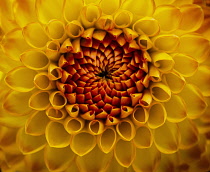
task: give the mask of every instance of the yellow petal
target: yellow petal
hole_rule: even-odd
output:
[[[173,59],[175,63],[174,65],[174,69],[179,73],[185,77],[188,77],[193,75],[196,71],[198,67],[198,63],[197,60],[189,56],[182,54],[178,54],[178,53],[173,55]]]
[[[25,126],[25,130],[26,134],[28,134],[36,136],[41,135],[45,133],[45,129],[49,121],[49,119],[46,114],[45,111],[37,111],[31,115],[26,122]]]
[[[25,51],[22,55],[21,53],[21,58],[20,58],[23,64],[28,68],[35,70],[43,70],[47,69],[48,66],[50,62],[48,58],[45,54],[44,52],[36,50],[28,50],[30,51]]]
[[[100,17],[98,21],[96,21],[95,25],[97,29],[101,29],[100,31],[94,31],[93,35],[94,34],[98,32],[104,32],[102,31],[101,30],[106,30],[108,31],[113,29],[114,28],[114,24],[113,17],[111,15],[107,15],[105,16]],[[104,33],[106,33],[105,31]],[[100,41],[102,41],[101,39]],[[105,38],[105,35],[104,36]]]
[[[73,160],[75,156],[75,155],[69,147],[59,148],[55,148],[48,146],[46,146],[44,154],[44,158],[45,162],[46,165],[49,170],[55,172],[60,171],[64,171],[70,164]]]
[[[26,50],[30,48],[30,47],[26,42],[22,34],[22,30],[20,29],[16,29],[9,32],[6,34],[5,35],[2,41],[2,47],[6,55],[13,59],[14,60],[19,61],[19,57],[21,53],[22,53]]]
[[[173,123],[179,122],[183,121],[186,117],[187,116],[186,107],[185,103],[182,98],[176,95],[173,95],[169,101],[164,103],[167,114],[167,120]]]
[[[160,153],[154,145],[154,143],[151,148],[141,149],[136,148],[136,157],[132,165],[132,166],[135,171],[146,172],[152,172],[156,171],[156,170],[161,159],[161,155]]]
[[[180,6],[188,4],[192,4],[193,2],[193,0],[183,0],[185,1],[181,0],[175,0],[175,3],[174,1],[173,5],[178,6]]]
[[[135,30],[138,34],[142,34],[143,33],[148,36],[154,36],[158,34],[160,29],[159,26],[158,21],[155,19],[151,17],[145,17],[143,18],[142,18],[136,21],[133,25],[133,30]]]
[[[132,142],[128,141],[125,141],[120,139],[116,144],[116,146],[114,150],[114,155],[117,161],[121,166],[125,167],[129,167],[132,163],[135,157],[135,154],[136,150]]]
[[[124,28],[129,27],[129,26],[131,23],[133,18],[133,14],[129,11],[125,10],[118,10],[114,17],[114,22],[117,28]]]
[[[56,109],[53,109],[55,108],[50,106],[46,111],[46,116],[47,114],[48,118],[54,121],[56,121],[61,120],[65,118],[67,114],[65,110],[63,109],[58,109],[60,110]]]
[[[176,30],[177,29],[178,29],[181,19],[181,13],[179,8],[172,6],[167,6],[164,4],[166,6],[163,6],[157,7],[154,14],[154,18],[159,22],[161,31],[171,32]]]
[[[102,134],[98,136],[98,140],[97,140],[99,148],[105,153],[107,153],[111,152],[114,148],[116,141],[117,136],[116,133],[115,129],[111,127],[107,127]]]
[[[149,90],[145,89],[147,90],[144,90],[142,98],[140,100],[139,104],[144,107],[149,107],[152,101],[152,96]]]
[[[157,6],[169,4],[171,4],[175,1],[177,0],[154,0],[156,5]]]
[[[163,125],[165,122],[167,115],[164,105],[160,103],[156,103],[152,104],[148,112],[149,113],[148,126],[153,129],[157,128]]]
[[[210,96],[210,87],[209,83],[210,79],[210,67],[208,66],[200,66],[195,74],[191,77],[187,78],[187,81],[197,86],[201,90],[203,95],[206,96]]]
[[[26,122],[29,116],[30,115],[22,116],[8,116],[8,114],[5,115],[7,116],[1,116],[0,119],[0,124],[3,126],[5,126],[13,128],[19,128],[23,126],[24,126],[24,125]]]
[[[51,63],[50,64],[48,68],[48,76],[50,79],[51,80],[57,80],[61,78],[62,76],[62,71],[61,73],[62,69],[55,64]]]
[[[51,20],[47,25],[46,30],[48,34],[50,39],[54,40],[58,40],[60,42],[64,40],[65,36],[65,24],[60,20]]]
[[[187,34],[180,37],[180,43],[179,50],[177,50],[181,53],[185,53],[187,55],[191,56],[197,60],[198,62],[202,62],[207,58],[208,58],[210,52],[209,45],[210,45],[208,40],[201,36],[197,35],[189,34]]]
[[[101,134],[104,130],[104,125],[102,121],[100,120],[93,120],[88,123],[88,128],[89,132],[93,135],[97,135]]]
[[[15,2],[14,0],[13,6],[14,14],[16,22],[22,27],[26,26],[29,23],[37,21],[37,19],[35,11],[35,0],[31,0],[30,2],[26,0],[16,0]]]
[[[151,53],[151,55],[153,62],[154,66],[158,68],[160,71],[164,73],[167,72],[171,71],[174,65],[174,62],[172,58],[169,54],[165,53],[155,52],[153,53]]]
[[[161,74],[157,67],[153,66],[155,65],[150,64],[149,67],[149,78],[152,80],[150,81],[157,82],[161,81]]]
[[[163,35],[159,35],[153,38],[152,41],[153,39],[154,48],[157,50],[167,52],[175,52],[173,51],[177,50],[178,46],[180,42],[180,40],[178,36],[173,34],[165,34]]]
[[[60,109],[64,107],[66,105],[67,101],[67,100],[64,94],[60,91],[54,91],[56,92],[52,92],[49,97],[49,100],[52,106],[56,109]]]
[[[170,122],[165,122],[165,124],[158,128],[154,130],[154,140],[155,144],[159,151],[165,154],[170,154],[174,153],[178,150],[180,143],[181,138],[180,136],[180,132],[178,127],[177,124],[169,123]]]
[[[5,81],[8,86],[14,90],[22,92],[27,92],[32,90],[33,89],[34,89],[33,79],[37,72],[27,68],[23,66],[18,66],[20,67],[15,68],[8,73],[7,74],[5,78]]]
[[[87,154],[83,156],[77,156],[76,161],[76,162],[79,167],[81,171],[86,172],[101,171],[105,171],[105,170],[109,164],[112,159],[113,154],[111,152],[106,154],[101,151],[98,147],[99,146],[95,146],[95,147],[92,151]]]
[[[171,91],[172,92],[176,94],[180,92],[181,92],[184,87],[186,82],[185,83],[185,78],[177,73],[173,72],[165,74],[162,77],[164,78],[167,84]]]
[[[133,124],[130,120],[125,119],[121,121],[117,124],[116,129],[116,130],[118,134],[123,140],[128,141],[132,140],[135,135],[135,128]]]
[[[81,132],[77,134],[72,136],[70,146],[73,152],[80,156],[83,156],[90,152],[96,145],[96,137],[91,134],[90,134],[86,132]]]
[[[205,18],[203,23],[202,24],[202,25],[196,32],[200,33],[206,38],[209,40],[210,40],[210,31],[208,26],[210,25],[210,18],[208,17],[206,18]]]
[[[148,127],[144,126],[140,127],[136,129],[136,134],[133,140],[134,143],[137,148],[147,148],[151,147],[151,146],[153,142],[153,136],[151,131]]]
[[[142,34],[142,36],[141,34],[137,40],[138,44],[142,50],[147,50],[151,48],[153,47],[151,46],[153,46],[151,41],[148,36]]]
[[[23,28],[23,35],[26,41],[31,47],[38,48],[43,48],[46,44],[49,38],[48,37],[40,23],[34,22],[29,24]],[[38,35],[40,36],[37,36]]]
[[[15,91],[12,91],[8,93],[5,98],[3,102],[3,105],[4,109],[13,114],[16,115],[20,116],[29,114],[31,112],[31,108],[28,107],[28,102],[31,95],[31,93],[30,92],[24,93],[19,92]]]
[[[180,94],[181,98],[182,97],[186,104],[187,110],[187,114],[188,118],[193,119],[198,118],[206,109],[207,105],[202,94],[198,88],[192,85],[189,84],[188,83]]]
[[[154,100],[161,102],[165,102],[169,100],[171,96],[171,92],[169,88],[170,87],[168,87],[162,83],[152,83],[150,87],[150,91],[152,96]]]
[[[178,126],[181,132],[180,131],[181,137],[180,149],[187,149],[195,145],[198,141],[198,131],[194,123],[192,123],[194,122],[188,119],[185,119],[185,120],[179,123],[178,122]]]
[[[189,5],[184,5],[180,7],[180,8],[182,15],[182,19],[180,25],[180,29],[185,30],[189,32],[192,32],[196,30],[200,27],[202,23],[204,18],[204,14],[202,8],[200,6],[193,4],[187,4]]]
[[[79,106],[75,104],[71,105],[67,104],[65,107],[66,110],[71,117],[77,117],[79,113]]]
[[[69,167],[64,171],[67,172],[80,172],[78,167],[75,162],[74,160]]]
[[[135,124],[139,126],[143,125],[147,122],[149,115],[149,114],[146,108],[145,108],[141,106],[136,106],[134,111],[132,115],[132,119]]]
[[[20,151],[24,154],[31,154],[36,152],[44,148],[46,144],[46,140],[44,135],[38,136],[32,136],[25,133],[23,128],[22,128],[18,131],[17,136],[17,144],[19,147]]]
[[[119,0],[114,0],[116,1],[110,0],[101,0],[100,4],[100,8],[101,8],[103,13],[107,14],[111,14],[110,15],[114,13],[120,6],[121,5],[121,1]],[[109,5],[112,4],[111,6]]]
[[[35,4],[37,16],[39,21],[45,24],[49,22],[50,20],[55,19],[60,19],[62,18],[62,14],[64,2],[64,0],[57,0],[53,1],[47,0],[36,0],[36,4]]]
[[[80,12],[83,6],[83,0],[76,0],[78,1],[72,0],[67,0],[69,1],[65,1],[64,10],[64,17],[67,22],[71,22],[73,20],[77,20],[80,14]]]
[[[59,40],[55,40],[47,42],[46,47],[46,48],[45,52],[47,56],[51,61],[55,61],[57,62],[59,60],[60,56],[60,45]],[[64,38],[65,40],[65,35]]]
[[[69,117],[65,119],[64,126],[67,132],[71,134],[75,134],[80,132],[84,127],[85,125],[85,121],[81,118],[75,118]]]
[[[52,121],[47,125],[46,130],[46,139],[50,147],[59,148],[63,148],[69,145],[70,143],[70,135],[65,129],[62,123]]]
[[[35,93],[30,97],[29,102],[29,107],[33,108],[31,109],[39,110],[43,110],[47,109],[50,104],[49,99],[49,92],[45,91],[39,91]]]
[[[74,20],[70,22],[69,22],[66,27],[66,31],[69,37],[74,39],[81,36],[83,34],[84,30],[83,26],[81,24],[78,20]]]
[[[155,6],[154,2],[151,0],[145,0],[139,1],[131,0],[128,0],[124,1],[121,7],[123,9],[127,10],[131,12],[135,15],[142,16],[151,16],[153,14]]]
[[[50,80],[47,73],[43,72],[39,73],[34,77],[34,84],[38,89],[43,90],[50,90],[55,88],[55,84]]]

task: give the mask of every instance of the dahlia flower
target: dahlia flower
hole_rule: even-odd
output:
[[[210,168],[210,31],[210,12],[209,1],[192,0],[28,0],[0,0],[0,100],[1,104],[0,115],[0,167],[2,172],[135,172],[207,172]]]

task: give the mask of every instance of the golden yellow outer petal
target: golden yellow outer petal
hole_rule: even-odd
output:
[[[141,126],[145,124],[147,122],[149,115],[148,110],[145,108],[141,106],[136,106],[134,112],[133,112],[131,117],[135,125]]]
[[[51,80],[57,80],[61,78],[62,76],[62,72],[61,74],[62,69],[55,64],[54,63],[50,63],[50,65],[48,67],[48,76],[50,79]]]
[[[168,122],[165,122],[165,124],[158,128],[154,130],[154,141],[156,146],[159,151],[165,154],[170,154],[174,153],[178,151],[181,139],[180,132],[179,128],[178,128],[177,124],[172,123]]]
[[[43,72],[39,73],[34,77],[34,84],[38,89],[43,90],[50,90],[55,88],[55,83],[50,80],[47,73]]]
[[[84,30],[83,26],[81,24],[78,20],[74,20],[70,22],[66,25],[66,31],[69,37],[73,39],[74,39],[81,36],[83,34]]]
[[[98,147],[99,146],[95,146],[95,147],[92,151],[87,154],[83,156],[77,156],[76,161],[76,163],[81,172],[101,171],[105,171],[109,165],[112,160],[113,153],[112,152],[108,153],[105,153],[101,151]]]
[[[148,36],[143,34],[144,35],[140,35],[137,41],[138,43],[138,44],[143,51],[144,49],[144,51],[149,49],[152,48],[153,45],[152,42]]]
[[[37,48],[41,48],[45,47],[46,44],[49,39],[44,29],[43,30],[43,26],[40,23],[36,22],[32,23],[31,23],[27,25],[23,28],[23,35],[27,43],[32,47]],[[37,36],[38,35],[40,36]]]
[[[75,159],[71,164],[64,172],[80,172],[77,165],[76,164]]]
[[[47,42],[46,47],[46,48],[45,52],[48,58],[52,61],[58,61],[60,57],[60,45],[59,41],[61,41],[63,39],[65,39],[65,35],[64,38],[61,38],[61,40],[56,40],[51,41]]]
[[[102,10],[102,11],[104,14],[108,14],[110,15],[114,13],[120,6],[121,4],[121,0],[113,0],[115,1],[111,0],[101,0],[100,3],[100,5],[99,5]],[[109,5],[112,4],[111,6]]]
[[[80,156],[83,156],[90,152],[96,145],[96,137],[91,134],[90,134],[86,132],[81,132],[77,134],[72,136],[71,140],[70,145],[71,148],[74,153]]]
[[[52,92],[49,97],[49,100],[51,104],[53,107],[53,108],[57,109],[61,109],[66,105],[67,101],[67,100],[64,94],[60,91],[54,91],[56,92]]]
[[[132,163],[135,157],[136,153],[136,149],[132,142],[128,141],[125,141],[120,139],[116,144],[114,151],[114,155],[117,161],[121,166],[125,167],[129,167]]]
[[[26,50],[30,48],[30,47],[25,40],[22,34],[22,30],[20,29],[15,29],[5,34],[2,40],[2,46],[3,50],[6,55],[14,60],[19,61],[19,57],[21,53],[22,53]]]
[[[49,119],[46,114],[45,111],[37,111],[31,115],[28,119],[25,124],[25,130],[26,134],[28,134],[36,136],[44,134],[45,132],[46,127],[49,121]]]
[[[153,0],[155,1],[155,5],[158,6],[162,5],[171,4],[177,0]]]
[[[52,121],[49,123],[48,124],[46,128],[45,135],[46,135],[46,139],[50,147],[59,148],[63,148],[69,145],[70,143],[70,137],[71,137],[70,135],[65,129],[62,123]]]
[[[35,6],[38,19],[40,22],[45,24],[49,22],[50,20],[55,19],[62,19],[62,14],[64,2],[64,0],[53,0],[55,1],[47,0],[36,0]]]
[[[93,135],[97,135],[101,134],[104,130],[104,125],[103,121],[99,120],[93,120],[89,122],[88,125],[88,131]]]
[[[55,148],[48,146],[47,145],[44,151],[44,157],[45,163],[49,171],[57,172],[58,171],[64,171],[70,164],[73,160],[75,156],[74,151],[73,153],[69,146],[62,148]]]
[[[38,136],[33,136],[26,134],[23,128],[22,128],[18,131],[16,141],[18,146],[19,146],[20,151],[24,154],[29,154],[37,152],[45,147],[46,143],[46,140],[44,135]]]
[[[81,118],[76,118],[68,117],[65,119],[64,126],[65,128],[68,133],[73,134],[79,133],[84,127],[85,125],[85,121]]]
[[[155,172],[158,166],[161,159],[161,155],[159,151],[157,149],[153,143],[152,147],[143,149],[136,149],[136,156],[134,161],[132,165],[132,166],[135,171],[146,172]]]
[[[113,172],[111,171],[116,172],[125,172],[125,167],[121,166],[117,161],[115,158],[116,157],[113,157],[107,170],[105,171],[108,172]]]
[[[20,67],[15,68],[8,73],[7,74],[5,78],[5,81],[8,86],[14,90],[21,92],[28,92],[34,89],[33,79],[37,72],[27,68],[23,66],[18,66]],[[26,78],[28,79],[25,79]]]
[[[187,4],[192,4],[194,0],[183,0],[185,1],[181,0],[174,0],[176,1],[172,4],[176,6],[181,6]]]
[[[131,23],[133,18],[133,14],[130,12],[126,10],[118,10],[114,16],[114,22],[117,28],[124,28],[129,27],[129,26]]]
[[[30,98],[28,103],[30,108],[37,110],[44,110],[48,108],[50,104],[49,99],[49,92],[47,91],[40,91],[36,92],[33,94],[32,95]]]

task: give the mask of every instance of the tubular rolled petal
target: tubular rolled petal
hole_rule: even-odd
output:
[[[58,61],[58,60],[60,56],[60,44],[58,40],[55,40],[47,42],[46,49],[46,54],[49,59],[53,61]]]
[[[33,93],[29,100],[29,107],[33,108],[31,109],[40,110],[44,110],[48,108],[50,104],[49,99],[49,92],[47,91],[39,91],[34,93]]]
[[[97,138],[97,142],[99,147],[104,153],[108,153],[112,151],[113,150],[116,143],[117,137],[117,135],[115,129],[111,127],[107,127],[104,131],[104,132],[100,134]]]
[[[129,167],[132,163],[135,157],[136,153],[136,149],[133,144],[133,143],[129,141],[125,141],[120,139],[116,144],[114,151],[114,155],[117,161],[121,166],[125,167]]]
[[[164,6],[157,7],[153,16],[157,20],[160,25],[161,32],[162,31],[170,32],[174,31],[179,28],[180,23],[182,15],[179,8],[173,6],[169,6],[163,5]]]
[[[131,98],[132,104],[133,107],[138,104],[139,104],[140,98],[142,97],[142,93],[137,93],[133,94],[130,94]]]
[[[120,121],[118,118],[110,116],[107,116],[106,123],[104,123],[108,126],[110,126],[118,124]]]
[[[162,83],[152,83],[150,87],[150,91],[152,96],[154,100],[161,102],[165,102],[169,100],[171,97],[171,92],[169,88],[169,87]]]
[[[136,129],[136,134],[133,140],[134,143],[137,148],[148,148],[152,146],[153,140],[153,136],[151,131],[148,127],[144,126],[142,126]]]
[[[202,94],[198,88],[193,85],[189,84],[187,84],[183,90],[180,94],[180,95],[183,99],[186,105],[187,109],[187,117],[191,119],[193,119],[197,118],[206,110],[207,104]]]
[[[77,117],[79,113],[79,106],[74,104],[75,105],[69,105],[69,104],[65,106],[65,108],[68,113],[71,117]]]
[[[75,156],[74,152],[68,146],[63,148],[56,148],[48,146],[46,146],[44,152],[44,157],[45,163],[48,169],[49,170],[54,172],[57,171],[62,171],[66,170],[73,160]]]
[[[84,127],[85,125],[85,121],[81,118],[75,118],[69,117],[65,119],[64,126],[67,132],[71,134],[75,134],[80,132]]]
[[[179,46],[180,42],[180,38],[176,35],[172,34],[162,34],[164,35],[160,35],[153,37],[152,41],[153,41],[154,48],[159,51],[166,52],[168,53],[175,52]]]
[[[6,96],[3,102],[3,108],[7,111],[17,116],[20,116],[29,114],[31,112],[31,108],[29,107],[28,106],[28,102],[30,98],[31,94],[31,92],[27,92],[25,93],[14,91],[10,91]]]
[[[198,131],[195,125],[191,120],[187,119],[186,119],[183,121],[178,123],[178,126],[181,132],[180,131],[181,137],[180,149],[187,149],[193,146],[197,143],[199,138],[198,139],[199,135],[198,137]]]
[[[1,43],[3,49],[6,55],[12,59],[16,61],[19,61],[20,55],[22,53],[26,50],[30,48],[30,47],[25,40],[22,34],[22,30],[20,29],[15,29],[4,35],[4,36]]]
[[[33,81],[34,77],[37,73],[37,72],[27,68],[23,66],[20,66],[15,68],[6,74],[5,81],[8,86],[14,90],[21,92],[28,92],[34,89],[34,86]]]
[[[193,75],[196,71],[198,67],[199,64],[196,59],[195,59],[190,56],[184,55],[185,54],[180,54],[178,53],[173,55],[173,59],[175,63],[174,65],[174,69],[179,73],[185,77],[189,77]]]
[[[187,82],[188,81],[193,84],[197,86],[201,90],[203,95],[206,96],[210,96],[210,89],[209,85],[210,77],[210,67],[208,66],[199,66],[199,67],[195,74],[191,77],[187,78]],[[199,79],[199,83],[198,81]]]
[[[121,5],[121,1],[119,0],[113,0],[115,1],[111,0],[101,0],[100,3],[100,8],[101,8],[103,13],[106,14],[110,15],[114,13],[120,6]],[[112,4],[111,6],[109,5]]]
[[[177,125],[177,124],[166,122],[162,126],[154,130],[154,141],[156,146],[159,151],[165,154],[172,154],[178,151],[181,139],[180,131]]]
[[[89,133],[85,132],[81,132],[77,134],[72,136],[71,140],[70,145],[71,148],[74,153],[80,156],[83,156],[90,152],[96,145],[96,137],[93,135]]]
[[[49,118],[54,121],[56,121],[61,120],[65,118],[67,114],[65,110],[63,109],[55,109],[54,107],[50,107],[46,110],[46,114],[48,117]]]
[[[16,141],[16,142],[19,147],[20,151],[24,154],[31,154],[39,151],[44,148],[46,144],[46,140],[44,135],[38,136],[33,136],[26,134],[23,128],[19,129],[19,130],[17,134]]]
[[[186,107],[185,103],[181,97],[176,95],[173,95],[169,101],[164,103],[167,114],[167,120],[173,123],[175,123],[183,121],[186,117],[187,116]]]
[[[69,37],[74,39],[75,38],[79,37],[83,34],[84,30],[84,29],[80,22],[76,20],[72,20],[74,21],[69,22],[66,27],[66,31]]]
[[[210,51],[209,47],[210,45],[209,40],[208,40],[201,36],[197,35],[189,34],[187,34],[180,37],[180,45],[178,51],[187,55],[191,56],[197,60],[197,61],[201,63],[202,62],[209,57]]]
[[[167,115],[164,105],[160,103],[156,103],[152,104],[148,112],[149,114],[148,122],[148,126],[153,129],[157,128],[161,126],[165,123],[167,116]]]
[[[164,75],[163,77],[164,77],[167,84],[171,91],[172,92],[176,94],[180,92],[181,92],[184,87],[186,83],[185,80],[185,78],[177,73],[173,72],[165,74]]]
[[[124,28],[129,27],[133,19],[133,15],[130,11],[124,10],[118,10],[115,15],[114,18],[114,22],[116,27],[119,28]]]
[[[67,38],[62,44],[60,48],[60,53],[65,53],[69,52],[73,50],[72,44],[70,40],[70,38]],[[59,68],[61,65],[60,66],[60,61],[62,57],[62,55],[59,60]]]
[[[122,139],[126,141],[130,141],[134,138],[135,134],[135,128],[133,124],[130,120],[126,119],[125,119],[121,121],[116,125],[116,130],[118,134]]]
[[[31,115],[28,119],[25,124],[25,130],[26,134],[37,136],[44,134],[45,132],[46,127],[49,122],[49,119],[46,114],[45,111],[37,111]]]
[[[142,36],[139,36],[138,40],[138,44],[142,50],[147,50],[151,48],[153,47],[151,46],[153,46],[151,41],[148,36],[144,35],[140,35]]]
[[[95,147],[92,151],[87,154],[83,156],[77,156],[76,161],[77,165],[79,166],[80,170],[85,172],[96,171],[105,171],[109,165],[112,160],[113,153],[112,152],[108,153],[105,153],[101,151],[98,147],[99,146],[95,146]]]
[[[161,72],[166,73],[164,72],[168,72],[173,69],[174,63],[174,61],[172,57],[168,54],[163,52],[164,53],[158,52],[153,52],[155,53],[151,53],[151,55],[153,62],[154,66],[158,68]]]
[[[153,14],[155,6],[154,2],[151,0],[145,1],[147,0],[139,1],[131,0],[127,0],[123,2],[121,8],[127,10],[131,12],[135,15],[140,16],[151,16]]]
[[[43,72],[42,73],[38,73],[34,78],[34,84],[38,89],[43,90],[50,90],[55,88],[55,84],[50,80],[47,73]]]
[[[67,100],[63,93],[59,91],[54,91],[56,92],[52,92],[49,97],[49,100],[52,106],[56,109],[61,109],[66,105],[67,101]]]
[[[72,0],[67,0],[69,1],[65,1],[64,10],[64,17],[67,22],[70,22],[74,20],[77,20],[80,14],[80,12],[84,4],[83,5],[83,0],[76,0],[78,1]]]
[[[155,82],[161,81],[161,74],[157,67],[153,66],[155,65],[150,65],[149,68],[149,76],[152,81]]]
[[[62,77],[61,68],[56,65],[52,63],[51,63],[48,68],[48,77],[52,80],[57,80],[61,78]]]
[[[26,41],[31,47],[36,48],[41,48],[45,47],[46,44],[49,39],[47,35],[42,26],[38,22],[34,22],[29,24],[23,28],[23,35]],[[40,36],[37,36],[38,35]]]
[[[133,108],[128,106],[121,106],[121,118],[125,118],[132,114],[133,112]]]
[[[61,19],[62,17],[62,13],[63,15],[62,11],[63,11],[64,0],[57,0],[53,1],[47,0],[36,0],[36,4],[35,5],[37,16],[40,22],[42,22],[44,24],[48,23],[50,20],[55,19]]]
[[[147,121],[149,116],[149,114],[146,108],[145,108],[141,106],[136,106],[134,111],[132,115],[132,119],[134,123],[135,124],[139,126],[140,126],[144,125]]]
[[[101,134],[104,130],[104,125],[102,121],[100,120],[93,120],[88,123],[88,128],[89,132],[93,135],[97,135]]]
[[[139,102],[140,105],[144,107],[149,107],[152,101],[152,96],[149,90],[144,90],[143,95]]]
[[[161,159],[161,154],[157,149],[153,143],[152,147],[143,149],[136,149],[136,156],[132,165],[133,169],[136,171],[148,172],[152,172],[156,171],[157,168]],[[143,158],[144,160],[141,159]]]
[[[198,29],[201,25],[203,23],[204,15],[202,8],[200,6],[193,4],[187,4],[189,5],[184,5],[180,7],[181,13],[182,13],[182,17],[180,25],[180,29],[190,32],[192,32]]]
[[[62,123],[52,121],[47,125],[46,130],[46,139],[50,147],[59,148],[63,148],[69,145],[70,143],[70,137],[71,137],[70,135],[65,129]]]
[[[27,50],[29,51],[25,51],[23,54],[22,53],[20,58],[22,62],[27,68],[29,68],[35,70],[43,70],[47,69],[48,66],[50,62],[48,58],[44,52],[43,51],[35,50]]]
[[[133,30],[134,30],[139,34],[144,34],[150,37],[153,36],[154,36],[158,34],[160,29],[159,26],[158,21],[155,19],[151,17],[145,17],[143,18],[142,18],[136,21],[133,25]]]
[[[108,31],[113,29],[114,28],[114,24],[113,17],[111,15],[108,15],[100,17],[98,21],[97,21],[95,25],[97,29],[107,30]],[[94,33],[95,34],[97,31],[94,32]],[[102,41],[101,39],[100,41]],[[105,37],[105,34],[104,35]]]
[[[97,6],[93,4],[90,4],[84,7],[83,8],[81,11],[81,16],[80,14],[81,20],[85,28],[94,26],[95,22],[100,18],[102,12],[100,8]]]

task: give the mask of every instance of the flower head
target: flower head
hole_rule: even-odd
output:
[[[84,172],[97,171],[117,172],[124,171],[164,172],[169,171],[208,171],[210,167],[209,122],[210,89],[209,85],[210,75],[209,59],[210,55],[210,30],[207,25],[210,23],[208,1],[174,0],[165,1],[157,0],[59,0],[53,1],[45,0],[2,0],[0,4],[1,14],[1,27],[0,38],[1,42],[0,85],[1,104],[0,127],[1,168],[3,172],[9,171],[34,172],[61,171],[80,171]]]

